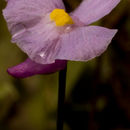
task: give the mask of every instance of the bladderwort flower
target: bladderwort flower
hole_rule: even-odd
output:
[[[10,31],[12,35],[12,42],[17,44],[29,57],[26,61],[16,66],[9,68],[8,71],[13,77],[23,78],[37,74],[45,74],[55,72],[61,70],[65,68],[68,60],[77,61],[87,61],[98,56],[104,52],[107,48],[112,39],[117,32],[117,30],[113,29],[109,29],[102,27],[89,25],[98,20],[111,12],[121,0],[83,0],[79,7],[75,10],[69,14],[66,12],[65,7],[62,0],[7,0],[7,7],[3,10],[3,14],[7,22]]]

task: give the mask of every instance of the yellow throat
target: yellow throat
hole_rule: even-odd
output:
[[[54,9],[50,14],[50,19],[56,23],[56,26],[62,26],[74,24],[73,20],[72,19],[69,15],[70,14],[66,13],[64,9]]]

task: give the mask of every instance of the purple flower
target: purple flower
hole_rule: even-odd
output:
[[[16,77],[26,77],[31,76],[37,74],[41,74],[55,72],[62,69],[66,66],[67,60],[78,61],[87,61],[101,54],[105,51],[115,34],[116,34],[117,30],[108,29],[103,27],[95,26],[87,26],[90,24],[98,20],[106,15],[111,12],[111,11],[121,0],[84,0],[77,9],[69,14],[65,13],[65,8],[62,0],[7,0],[7,7],[3,11],[4,16],[8,24],[8,27],[12,35],[12,42],[16,43],[24,52],[28,55],[29,59],[19,65],[8,69],[8,73]]]

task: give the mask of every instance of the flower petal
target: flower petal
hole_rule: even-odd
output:
[[[71,15],[73,18],[73,19],[77,18],[75,19],[80,19],[78,20],[86,25],[88,25],[98,20],[111,12],[114,7],[121,1],[119,0],[83,0],[83,1],[79,7],[73,12],[72,11]]]
[[[64,8],[64,6],[62,0],[8,0],[8,3],[6,8],[3,12],[8,24],[10,30],[13,36],[12,37],[12,42],[17,43],[18,46],[34,61],[38,63],[43,64],[54,63],[55,61],[54,57],[57,47],[56,41],[58,40],[59,33],[57,29],[54,24],[50,22],[49,12],[56,8]]]
[[[38,64],[29,59],[26,60],[22,63],[16,66],[9,68],[8,67],[8,71],[7,69],[8,73],[14,77],[19,78],[24,78],[32,76],[38,74],[48,74],[53,73],[57,71],[59,71],[65,68],[67,64],[67,61],[63,60],[56,60],[55,63],[51,64],[48,64],[44,65]]]
[[[43,64],[47,64],[54,63],[55,61],[55,56],[59,48],[59,44],[57,44],[57,42],[59,38],[60,33],[58,29],[51,23],[48,24],[45,19],[38,24],[33,27],[26,30],[20,33],[13,35],[12,42],[16,43],[29,57],[29,58],[38,63]]]
[[[75,61],[87,61],[97,56],[98,56],[105,51],[115,34],[116,34],[117,30],[113,30],[101,27],[95,26],[90,26],[86,27],[80,27],[75,29],[69,33],[63,34],[60,41],[61,47],[59,53],[57,57],[57,59],[63,59]]]
[[[7,7],[3,10],[3,14],[8,24],[9,29],[11,32],[13,34],[17,32],[21,32],[25,27],[28,28],[29,28],[35,25],[43,18],[45,14],[51,12],[53,9],[58,8],[63,8],[64,10],[64,5],[62,1],[63,0],[7,0]]]

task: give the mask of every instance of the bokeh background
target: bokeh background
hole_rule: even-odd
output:
[[[99,21],[93,24],[99,25],[110,28],[118,28],[119,30],[108,49],[104,54],[99,57],[87,62],[68,62],[67,85],[65,107],[65,119],[64,130],[130,130],[130,0],[122,0],[120,4],[108,15]],[[16,79],[8,75],[6,71],[8,67],[15,65],[25,60],[27,56],[14,44],[10,44],[11,36],[8,31],[6,23],[2,15],[2,10],[6,4],[4,0],[0,0],[0,130],[56,130],[56,118],[57,106],[58,84],[58,73],[53,74],[49,75],[39,75],[24,79]],[[75,9],[79,4],[82,0],[64,0],[66,7],[69,12]]]

